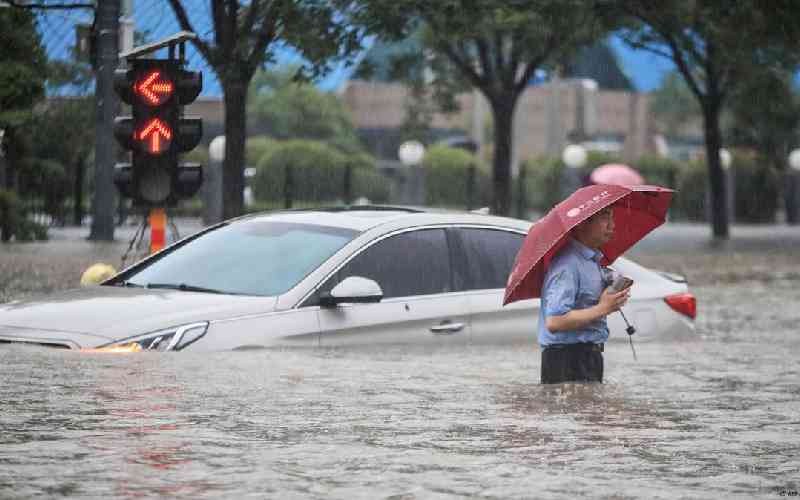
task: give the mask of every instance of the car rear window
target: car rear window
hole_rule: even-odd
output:
[[[454,286],[458,291],[469,290],[492,289],[504,288],[518,252],[524,239],[524,235],[502,230],[478,228],[459,228],[451,232],[455,237],[456,243],[454,250]]]
[[[293,287],[356,236],[359,232],[351,229],[303,223],[261,220],[245,220],[232,223],[197,237],[126,278],[130,284],[145,286],[150,283],[162,283],[181,284],[217,290],[227,293],[266,296],[282,294]]]

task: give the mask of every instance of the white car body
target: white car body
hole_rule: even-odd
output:
[[[161,259],[178,259],[192,244],[219,229],[212,228],[180,241],[124,271],[101,286],[73,290],[0,306],[0,343],[24,343],[79,349],[128,344],[131,338],[162,331],[165,339],[179,338],[173,331],[190,324],[184,339],[194,339],[184,347],[198,352],[290,345],[328,346],[388,343],[452,345],[492,343],[536,343],[539,299],[524,300],[502,307],[504,285],[513,257],[532,223],[521,220],[472,213],[427,211],[385,207],[355,207],[351,209],[286,211],[242,217],[222,224],[232,228],[250,224],[308,225],[355,231],[352,238],[284,292],[267,296],[119,286]],[[611,267],[635,280],[625,314],[637,329],[637,340],[694,335],[694,319],[675,311],[664,301],[665,297],[689,292],[685,281],[647,269],[623,257],[618,259]],[[448,268],[449,283],[435,293],[400,295],[389,293],[381,298],[367,297],[400,286],[395,283],[366,279],[347,282],[352,293],[363,292],[369,301],[324,305],[320,296],[334,294],[333,285],[338,282],[342,291],[348,269],[357,269],[360,262],[379,263],[375,273],[400,272],[399,280],[411,287]],[[400,242],[414,242],[416,238],[425,250],[447,253],[440,263],[398,251]],[[612,340],[626,340],[625,326],[619,313],[608,317]],[[479,249],[481,244],[497,245],[507,242],[496,258]],[[167,339],[158,350],[180,349],[182,340],[167,348]],[[482,255],[485,265],[469,267]],[[259,273],[257,261],[251,265],[253,274]],[[315,251],[304,246],[297,251]]]

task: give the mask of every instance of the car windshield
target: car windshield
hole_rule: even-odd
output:
[[[207,289],[221,293],[268,296],[281,294],[289,290],[358,234],[356,230],[309,224],[259,220],[245,220],[232,223],[204,234],[188,242],[126,278],[125,284],[131,286],[193,290]]]

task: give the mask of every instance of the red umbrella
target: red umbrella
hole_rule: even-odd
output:
[[[550,212],[531,227],[518,254],[507,283],[503,305],[519,300],[540,297],[545,273],[553,257],[569,240],[569,232],[576,226],[604,208],[613,204],[615,228],[614,237],[599,249],[603,254],[602,265],[608,265],[654,229],[663,223],[673,195],[673,190],[657,186],[645,186],[592,185],[578,190],[553,208]]]
[[[590,175],[590,179],[592,183],[597,184],[632,185],[640,185],[644,184],[644,179],[635,169],[623,164],[604,164],[594,169]]]

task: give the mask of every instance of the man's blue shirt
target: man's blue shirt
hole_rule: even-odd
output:
[[[563,315],[574,309],[585,309],[597,304],[604,287],[603,276],[599,262],[602,257],[601,253],[590,248],[572,238],[553,259],[545,275],[542,290],[539,317],[539,344],[544,347],[555,344],[566,344],[583,342],[606,343],[609,333],[606,318],[600,318],[577,330],[565,331],[553,333],[546,329],[546,317]]]

